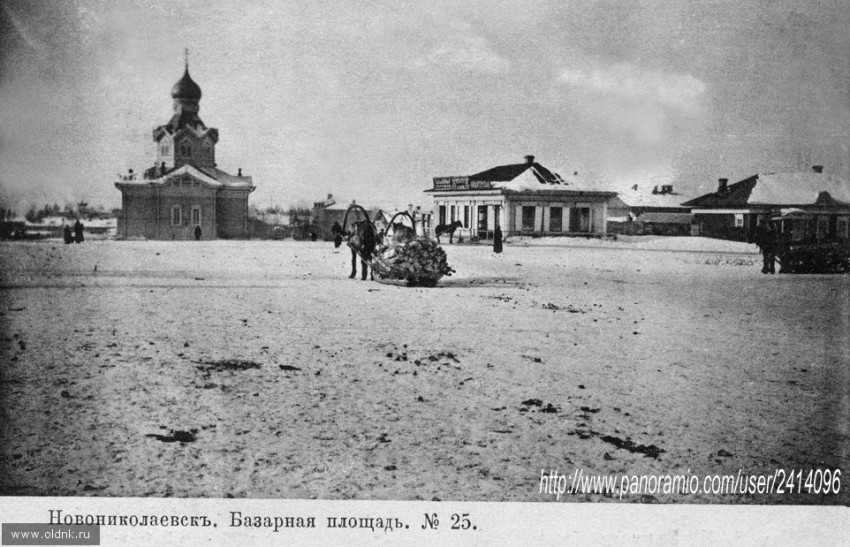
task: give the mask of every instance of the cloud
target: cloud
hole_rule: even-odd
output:
[[[425,55],[416,58],[409,66],[413,69],[424,69],[429,67],[452,68],[472,72],[496,74],[508,71],[510,67],[510,61],[493,50],[486,39],[471,32],[471,26],[467,24],[456,24],[442,41]]]
[[[663,106],[672,107],[684,112],[692,112],[696,110],[706,89],[705,83],[690,74],[677,74],[641,69],[631,64],[624,63],[605,68],[596,68],[588,70],[576,69],[566,69],[561,73],[559,81],[571,86],[595,91],[602,95],[644,101],[648,100]]]

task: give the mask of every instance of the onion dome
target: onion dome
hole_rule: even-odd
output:
[[[183,77],[172,87],[171,95],[173,99],[183,100],[198,101],[201,99],[202,92],[200,87],[191,79],[187,65]]]

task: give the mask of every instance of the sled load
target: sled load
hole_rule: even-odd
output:
[[[777,254],[782,273],[850,273],[850,257],[846,248],[836,242],[810,242],[801,244],[791,244],[781,248]]]
[[[416,236],[414,219],[406,211],[393,216],[382,239],[369,257],[375,281],[392,284],[404,284],[408,286],[435,286],[443,276],[450,275],[455,271],[447,264],[446,254],[437,242],[426,236]],[[347,229],[345,224],[352,208],[359,208],[358,214],[369,216],[359,206],[353,205],[346,213],[343,227]],[[395,222],[399,218],[408,220],[411,226],[407,226],[402,222]]]

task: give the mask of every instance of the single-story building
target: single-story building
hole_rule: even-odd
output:
[[[682,205],[691,208],[702,235],[727,239],[746,240],[765,219],[785,216],[787,221],[782,223],[782,229],[793,242],[809,237],[824,239],[848,240],[848,224],[850,220],[850,185],[841,177],[823,172],[823,166],[814,166],[811,172],[757,174],[733,184],[728,184],[728,179],[719,179],[718,190],[686,202]],[[787,216],[790,211],[797,214]]]
[[[608,201],[608,233],[638,235],[645,234],[690,235],[690,208],[680,205],[686,198],[675,191],[672,184],[656,185],[650,190],[648,185],[635,184],[626,189],[618,191],[616,196]]]
[[[337,202],[332,193],[328,195],[326,199],[318,202],[314,202],[310,222],[311,228],[316,234],[319,239],[330,240],[333,238],[332,229],[334,224],[337,223],[342,226],[346,211],[352,205],[357,205],[353,199],[350,203]],[[369,215],[370,219],[375,225],[378,230],[385,229],[389,219],[388,214],[381,207],[375,207],[363,206]],[[351,215],[348,222],[351,223]]]
[[[654,235],[677,236],[687,236],[694,235],[695,232],[692,226],[694,216],[690,213],[646,212],[641,214],[631,223],[632,231],[626,232],[631,235]]]
[[[500,226],[503,236],[516,235],[568,235],[601,236],[606,234],[607,202],[616,192],[583,189],[534,161],[534,156],[528,155],[523,163],[497,166],[472,175],[435,177],[432,188],[425,190],[434,200],[435,223],[443,225],[460,222],[456,235],[473,238],[492,239],[496,225]]]

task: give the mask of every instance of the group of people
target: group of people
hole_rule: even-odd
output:
[[[78,218],[73,227],[73,234],[70,226],[66,224],[63,229],[63,236],[65,244],[77,243],[82,243],[84,240],[83,229],[85,228]]]

